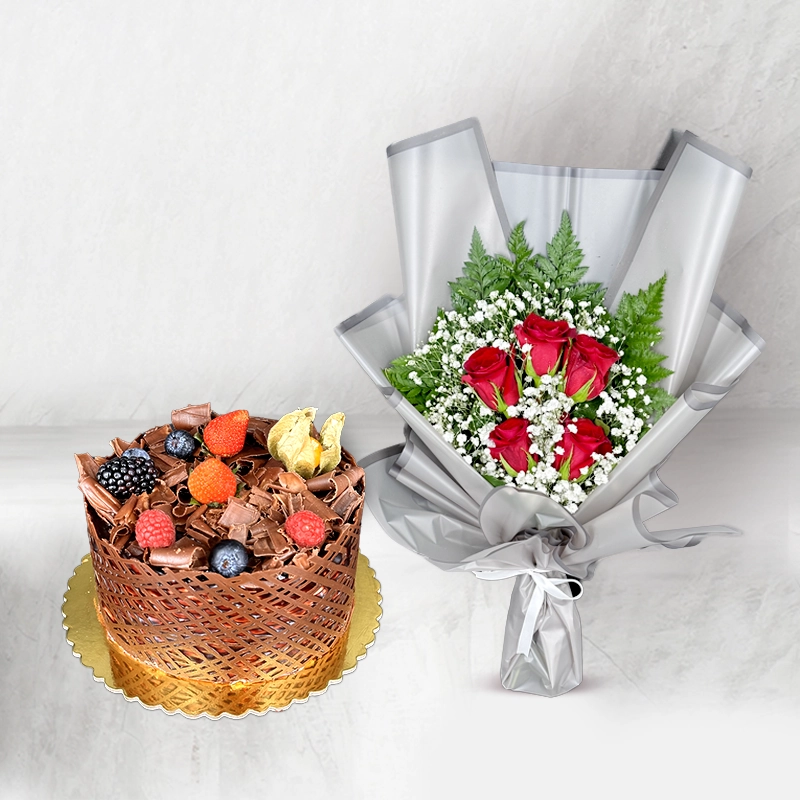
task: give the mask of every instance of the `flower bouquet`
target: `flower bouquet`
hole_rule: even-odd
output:
[[[554,697],[575,687],[582,679],[580,623],[575,603],[600,558],[631,549],[692,546],[708,535],[735,533],[727,526],[651,531],[645,522],[678,502],[656,472],[675,447],[730,389],[764,346],[743,318],[712,293],[721,256],[750,169],[688,133],[670,140],[663,170],[629,171],[540,167],[491,163],[477,121],[467,120],[388,148],[405,292],[403,298],[383,298],[337,328],[344,343],[407,424],[405,442],[367,458],[370,509],[390,536],[446,571],[470,571],[487,580],[515,577],[501,662],[501,681],[506,688]]]

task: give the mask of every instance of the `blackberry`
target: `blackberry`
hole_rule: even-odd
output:
[[[106,462],[98,469],[97,478],[99,483],[118,499],[126,500],[133,494],[149,493],[153,490],[158,473],[155,466],[151,460],[137,457],[113,457]]]
[[[234,577],[240,574],[247,568],[249,560],[249,554],[246,548],[239,542],[232,539],[220,541],[212,550],[209,556],[209,568],[225,577]]]
[[[151,460],[150,455],[144,450],[140,448],[131,447],[124,451],[122,455],[123,458],[127,458],[136,457]]]
[[[197,446],[196,440],[186,430],[175,430],[168,435],[164,442],[164,448],[166,453],[171,456],[185,460],[189,460],[193,455]]]

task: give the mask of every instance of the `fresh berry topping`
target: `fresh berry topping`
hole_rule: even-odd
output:
[[[197,447],[197,442],[191,434],[184,430],[175,430],[168,435],[164,442],[164,448],[167,455],[185,460],[191,459]]]
[[[159,509],[153,509],[142,512],[137,521],[135,529],[136,542],[143,548],[157,548],[168,547],[174,543],[176,536],[173,521],[169,515]]]
[[[209,566],[211,570],[225,577],[234,577],[244,572],[248,565],[249,559],[249,554],[246,548],[239,542],[235,540],[223,540],[212,549],[209,556]]]
[[[245,410],[238,410],[217,417],[211,420],[206,426],[203,433],[203,440],[209,451],[215,455],[225,457],[232,456],[241,451],[244,446],[249,420],[249,413]]]
[[[152,460],[148,452],[140,448],[129,448],[123,452],[122,457],[127,458],[136,457]]]
[[[236,493],[237,485],[236,477],[227,465],[217,459],[207,459],[198,465],[191,473],[188,480],[188,487],[192,496],[198,501],[203,504],[212,502],[223,503]]]
[[[100,484],[119,500],[126,500],[133,494],[149,493],[153,490],[157,476],[157,469],[151,460],[133,456],[123,458],[114,456],[98,468],[97,479]]]
[[[327,538],[323,520],[316,514],[307,510],[294,513],[287,518],[285,525],[285,532],[301,547],[314,547],[319,545]]]

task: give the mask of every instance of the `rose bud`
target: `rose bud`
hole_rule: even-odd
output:
[[[562,473],[563,477],[573,480],[581,476],[581,470],[585,467],[593,467],[595,461],[592,457],[593,453],[606,454],[612,452],[612,445],[602,428],[591,420],[584,418],[579,418],[568,421],[562,439],[557,445],[565,450],[562,454],[556,453],[555,460],[553,466]],[[569,428],[573,426],[577,429],[574,433]]]
[[[519,401],[521,390],[519,377],[512,356],[507,352],[495,347],[483,347],[476,350],[467,360],[464,365],[465,375],[462,376],[462,381],[474,389],[481,401],[493,410],[504,412],[508,406],[514,405]]]
[[[577,402],[584,402],[596,398],[608,385],[610,368],[619,358],[619,353],[589,336],[579,333],[572,343],[566,358],[566,372],[565,393]]]
[[[527,429],[530,422],[522,418],[517,417],[505,420],[494,428],[489,437],[494,446],[490,447],[490,453],[492,458],[502,463],[506,470],[512,475],[529,470],[538,459],[538,457],[530,453],[531,440]]]
[[[515,326],[514,330],[520,346],[531,345],[525,359],[525,372],[532,377],[537,377],[547,374],[554,374],[558,368],[564,348],[568,341],[575,337],[577,331],[564,320],[551,321],[531,313],[522,324]]]

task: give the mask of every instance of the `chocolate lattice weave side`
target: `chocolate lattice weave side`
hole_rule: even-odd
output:
[[[87,504],[87,516],[100,619],[113,642],[130,657],[184,679],[222,683],[266,681],[290,676],[329,653],[346,637],[353,608],[363,495],[344,521],[336,539],[302,565],[288,563],[274,569],[252,572],[229,578],[204,570],[158,570],[144,562],[126,558],[99,533],[106,524]]]

